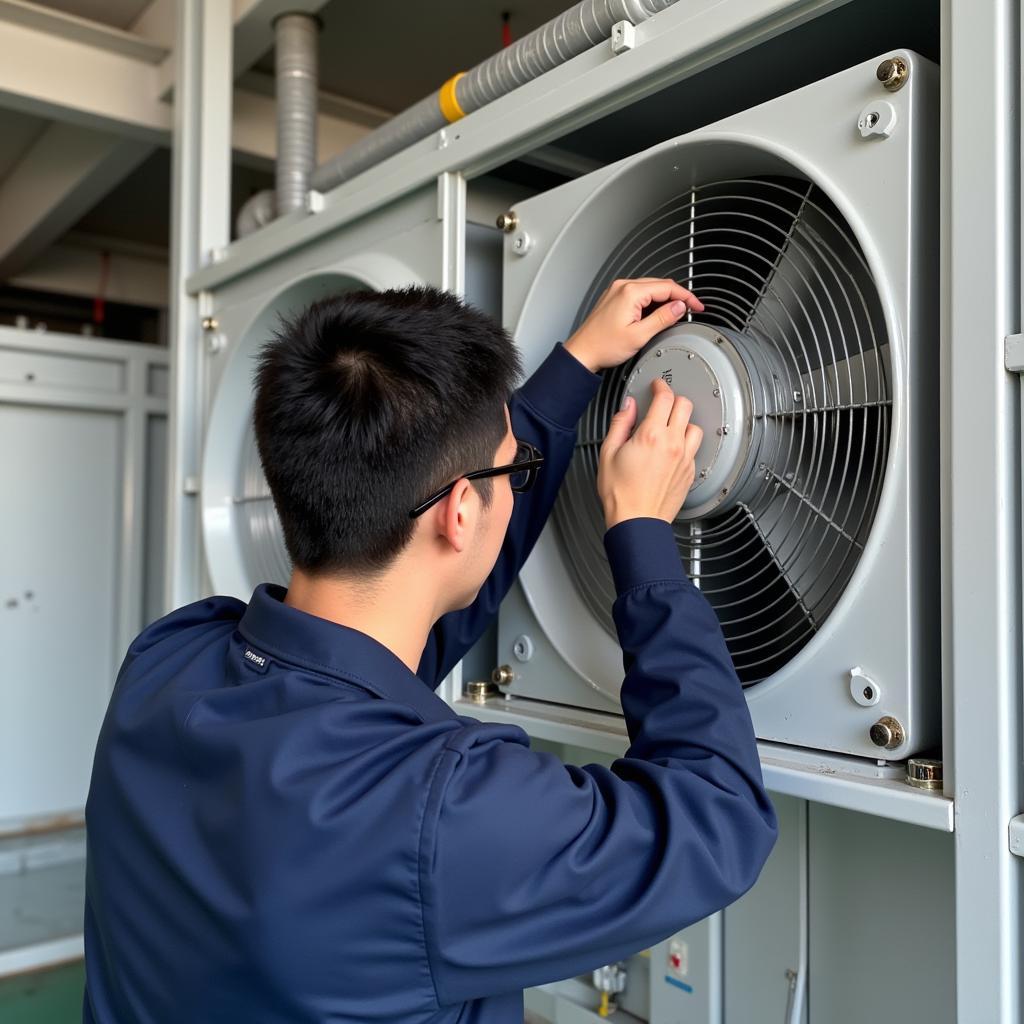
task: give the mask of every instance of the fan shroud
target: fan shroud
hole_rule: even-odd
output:
[[[706,311],[661,334],[627,366],[606,373],[599,392],[580,422],[576,451],[554,513],[575,585],[595,618],[615,637],[611,614],[615,586],[601,550],[604,525],[595,490],[599,445],[626,392],[636,395],[643,416],[649,376],[656,372],[682,394],[712,391],[718,400],[705,409],[697,398],[694,419],[704,430],[695,485],[673,529],[684,566],[717,612],[740,679],[749,686],[777,672],[816,634],[850,582],[874,520],[888,457],[892,398],[889,346],[879,295],[862,252],[848,225],[819,187],[798,177],[764,176],[696,184],[660,206],[615,246],[582,302],[573,327],[579,325],[607,287],[617,278],[668,277],[684,283],[702,299]],[[713,471],[724,442],[733,444],[732,465]]]

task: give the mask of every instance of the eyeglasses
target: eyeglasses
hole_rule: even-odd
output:
[[[428,510],[445,497],[460,479],[473,480],[509,475],[511,488],[514,493],[522,493],[531,489],[544,460],[543,456],[539,450],[527,442],[519,442],[514,461],[508,465],[498,466],[466,473],[437,491],[409,513],[410,518],[416,518]]]

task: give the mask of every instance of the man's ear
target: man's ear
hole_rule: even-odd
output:
[[[460,479],[455,484],[451,492],[438,506],[437,531],[457,552],[463,552],[472,536],[479,505],[479,498],[475,489],[467,479]]]

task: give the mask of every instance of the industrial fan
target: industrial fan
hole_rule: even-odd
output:
[[[848,584],[870,531],[884,475],[889,443],[890,375],[885,328],[877,293],[857,242],[827,197],[811,183],[794,178],[762,177],[700,184],[656,210],[613,250],[580,308],[579,321],[614,278],[671,276],[702,296],[706,311],[662,334],[620,373],[608,373],[580,425],[578,446],[555,512],[576,584],[595,617],[614,635],[610,612],[615,593],[606,561],[598,557],[604,528],[600,507],[594,500],[599,443],[626,393],[636,397],[641,414],[649,403],[651,379],[660,377],[694,402],[694,419],[704,430],[695,483],[673,530],[690,577],[717,610],[738,673],[745,683],[757,683],[784,665],[818,630]]]
[[[909,72],[896,92],[882,86],[873,60],[668,142],[516,205],[517,231],[505,249],[505,317],[532,368],[556,333],[568,337],[613,279],[645,276],[672,277],[699,295],[706,308],[659,335],[627,365],[607,373],[579,425],[577,444],[554,514],[501,613],[498,648],[508,696],[538,701],[531,715],[557,704],[614,713],[623,672],[612,616],[615,593],[603,546],[604,521],[595,488],[599,449],[611,417],[629,393],[644,414],[657,376],[694,401],[694,419],[704,430],[695,483],[673,527],[682,564],[717,612],[760,738],[876,758],[903,757],[936,741],[938,728],[937,501],[935,324],[936,82],[933,66],[911,53],[898,55]]]

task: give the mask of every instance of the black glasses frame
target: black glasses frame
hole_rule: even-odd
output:
[[[544,456],[537,448],[527,442],[519,441],[516,459],[510,464],[483,469],[463,474],[437,491],[409,512],[409,518],[417,518],[444,498],[460,479],[475,480],[525,472],[527,476],[522,483],[511,485],[514,493],[523,493],[530,490],[535,482],[539,471],[544,461]]]

